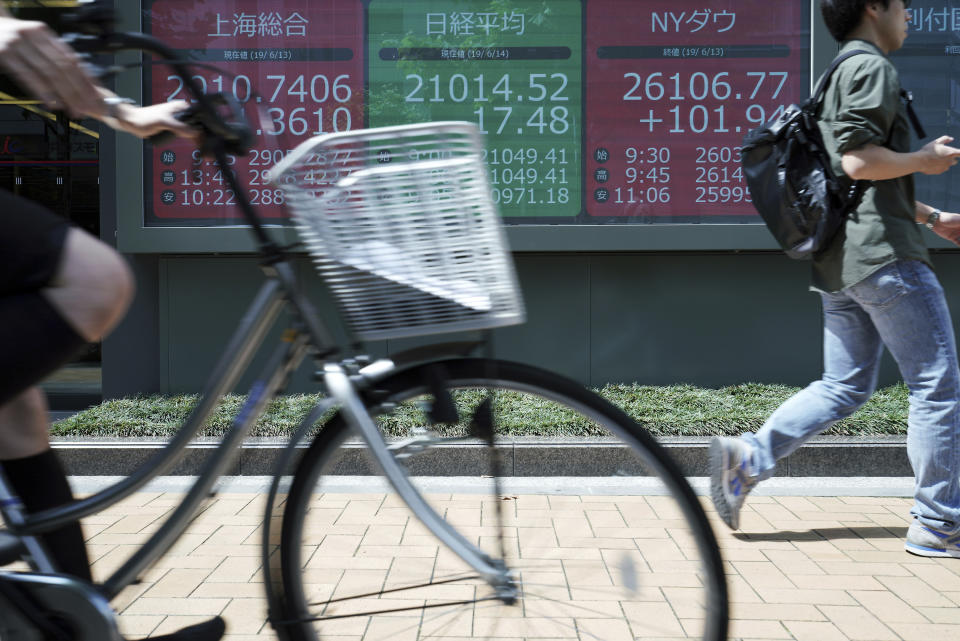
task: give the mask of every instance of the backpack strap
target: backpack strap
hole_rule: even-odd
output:
[[[832,62],[821,78],[808,104],[812,106],[815,114],[819,115],[820,106],[830,78],[840,64],[851,57],[862,54],[877,55],[873,52],[861,49],[856,49],[837,56]],[[913,93],[900,88],[900,97],[905,103],[909,120],[918,139],[926,138],[926,133],[912,105]]]
[[[900,95],[905,103],[906,108],[909,119],[918,139],[924,139],[927,135],[912,105],[913,97],[912,93],[901,88]]]
[[[833,73],[842,62],[856,55],[864,54],[877,55],[873,52],[861,49],[856,49],[835,57],[828,68],[822,76],[813,94],[807,103],[815,116],[819,118],[819,113],[826,88]],[[844,221],[849,217],[853,215],[865,191],[872,185],[872,181],[864,180],[857,180],[852,182],[847,195],[847,207],[842,213]]]
[[[830,78],[839,65],[846,60],[857,55],[863,54],[876,55],[875,53],[867,50],[859,49],[855,49],[847,52],[834,58],[830,65],[821,78],[813,94],[810,99],[810,104],[816,106],[816,111],[819,111],[819,106],[822,100],[823,94],[827,87]]]

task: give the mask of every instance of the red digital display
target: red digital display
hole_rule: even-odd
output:
[[[363,8],[361,0],[279,0],[268,3],[255,0],[158,0],[144,2],[144,29],[176,49],[185,58],[214,68],[195,67],[195,79],[209,92],[230,94],[253,111],[254,105],[267,115],[268,124],[256,128],[257,140],[249,156],[234,159],[232,169],[249,189],[252,202],[265,218],[283,218],[282,192],[268,183],[268,170],[300,141],[319,134],[362,128],[364,115],[363,92]],[[240,212],[219,168],[210,160],[200,158],[189,141],[179,141],[155,147],[145,146],[146,226],[239,224]],[[144,100],[151,102],[188,98],[181,80],[162,64],[144,68]]]
[[[609,222],[748,222],[756,218],[740,168],[739,149],[745,133],[779,114],[783,107],[809,96],[809,3],[804,0],[780,1],[773,6],[769,0],[662,0],[639,2],[632,0],[591,0],[586,6],[586,162],[584,201],[590,218],[610,217]]]

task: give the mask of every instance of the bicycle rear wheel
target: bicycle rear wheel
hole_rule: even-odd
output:
[[[335,475],[343,465],[341,446],[352,432],[340,414],[321,430],[299,464],[284,508],[279,557],[273,561],[272,579],[280,596],[272,617],[282,640],[314,641],[320,638],[380,639],[536,637],[613,640],[670,637],[722,641],[727,636],[727,589],[717,543],[701,505],[674,462],[656,440],[619,409],[592,392],[560,376],[525,365],[481,359],[456,359],[412,367],[388,375],[364,395],[371,413],[380,414],[411,400],[431,408],[443,403],[446,392],[437,390],[438,371],[466,423],[483,425],[491,397],[497,449],[484,449],[478,459],[490,465],[487,475],[465,467],[464,475],[483,476],[490,496],[465,493],[442,492],[443,480],[416,477],[427,456],[449,443],[440,437],[420,436],[412,446],[392,450],[405,465],[415,485],[447,523],[495,559],[502,559],[517,577],[518,597],[514,604],[503,604],[496,593],[436,541],[402,502],[364,476],[367,485],[344,492]],[[614,493],[594,494],[586,478],[574,495],[560,495],[547,480],[513,492],[510,483],[514,468],[509,464],[514,440],[505,430],[504,422],[517,419],[516,407],[530,409],[617,439],[606,452],[609,473],[619,474]],[[353,446],[346,455],[351,458],[367,449]]]

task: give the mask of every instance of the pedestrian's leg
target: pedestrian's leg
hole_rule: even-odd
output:
[[[37,512],[62,505],[74,499],[63,468],[48,441],[48,409],[44,393],[37,387],[25,391],[0,408],[0,463],[7,478],[28,512]],[[56,530],[44,533],[41,537],[58,570],[89,581],[91,577],[82,529],[79,523],[71,523]]]
[[[870,396],[876,387],[879,361],[883,347],[879,336],[868,315],[858,304],[843,293],[822,294],[824,324],[823,345],[824,370],[821,379],[812,383],[782,404],[769,418],[758,432],[745,434],[742,439],[752,448],[746,471],[758,481],[772,476],[776,462],[792,453],[811,438],[823,432],[839,420],[853,414]]]
[[[774,412],[756,434],[746,433],[740,438],[715,437],[710,444],[711,496],[720,518],[732,529],[739,529],[739,513],[747,495],[757,482],[772,475],[777,460],[790,454],[813,436],[822,432],[838,420],[851,414],[868,399],[876,385],[878,366],[882,345],[868,315],[858,304],[842,293],[822,295],[824,319],[824,371],[822,378],[790,398]]]
[[[907,446],[908,454],[915,476],[915,502],[912,513],[921,523],[943,532],[960,532],[960,404],[960,377],[953,326],[942,288],[931,269],[919,261],[906,261],[899,264],[904,295],[888,306],[871,308],[871,316],[887,347],[897,362],[904,379],[910,390]]]

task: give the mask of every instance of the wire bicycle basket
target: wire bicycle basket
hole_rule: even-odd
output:
[[[271,181],[284,191],[285,202],[320,273],[343,309],[347,322],[360,339],[371,340],[500,327],[522,323],[526,315],[501,221],[494,205],[482,155],[482,139],[475,125],[465,122],[435,122],[320,135],[301,144],[271,170]]]

